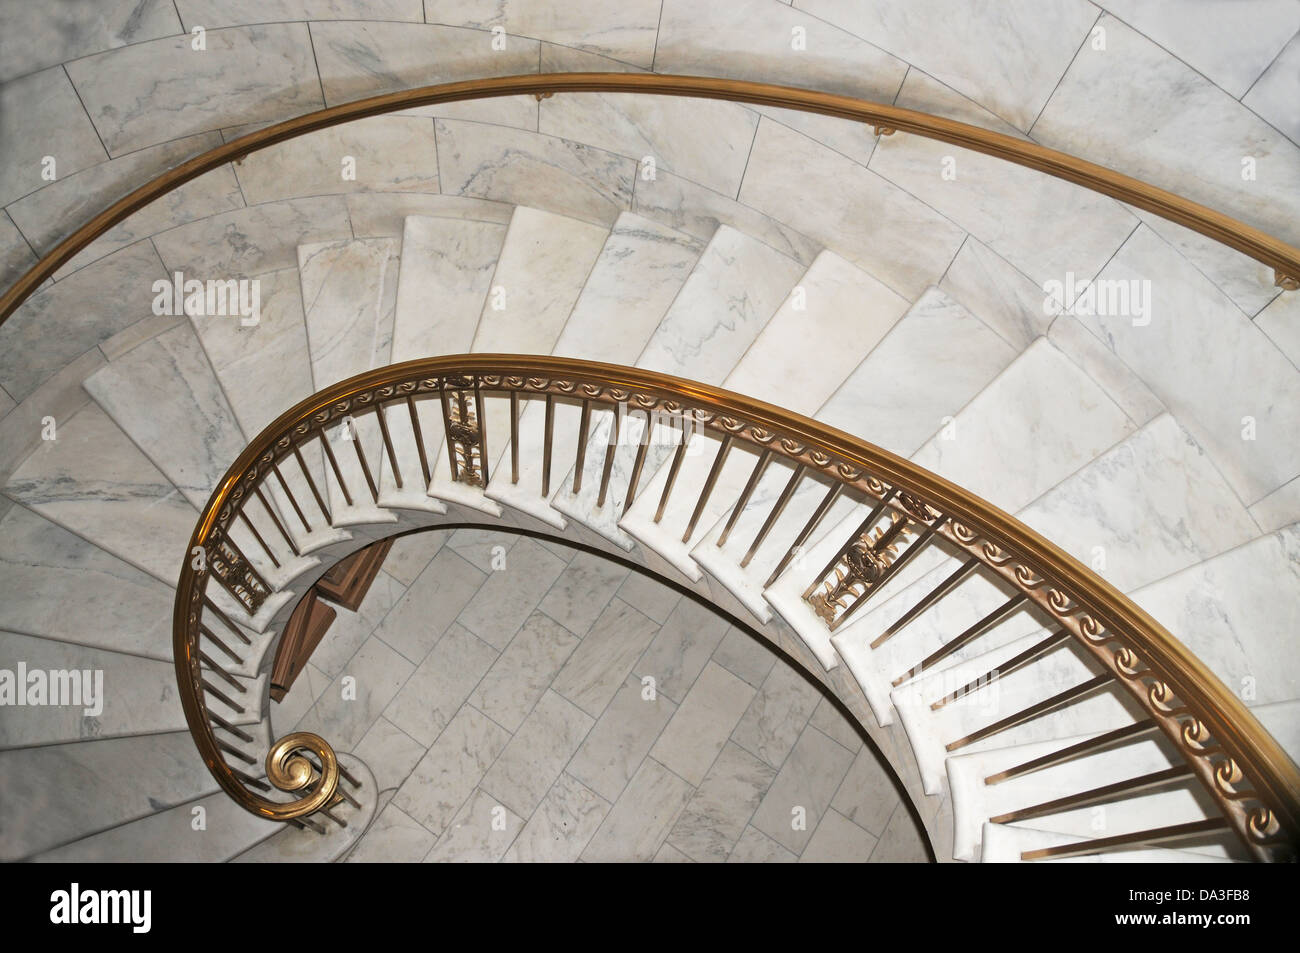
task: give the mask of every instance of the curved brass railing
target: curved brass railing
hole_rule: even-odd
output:
[[[1186,760],[1185,772],[1213,796],[1229,825],[1259,860],[1291,857],[1300,837],[1300,770],[1244,706],[1199,659],[1133,602],[1059,548],[990,503],[892,453],[804,416],[725,390],[641,369],[545,356],[463,354],[414,361],[369,371],[313,395],[272,422],[232,464],[204,509],[186,555],[177,590],[174,645],[181,698],[195,741],[220,785],[244,807],[268,818],[284,820],[310,815],[329,796],[323,787],[288,805],[253,794],[227,765],[207,714],[204,675],[212,663],[203,646],[205,610],[216,611],[207,585],[214,580],[250,614],[259,610],[269,590],[230,537],[237,520],[250,520],[254,499],[269,512],[263,486],[289,489],[281,468],[296,460],[309,483],[311,478],[300,452],[307,444],[320,443],[340,484],[345,484],[326,431],[375,413],[394,470],[414,465],[396,458],[388,429],[408,413],[426,486],[431,476],[417,403],[439,408],[454,479],[481,487],[489,481],[487,445],[519,447],[520,403],[537,399],[547,404],[546,471],[539,493],[549,484],[551,402],[581,402],[583,410],[576,471],[581,473],[591,409],[665,415],[762,453],[764,460],[781,457],[927,539],[941,536],[1021,592],[1106,669],[1103,678],[1125,688]],[[487,400],[509,400],[510,433],[487,435],[484,405]],[[378,500],[360,439],[351,440]],[[332,758],[323,742],[311,736],[322,763]],[[313,496],[328,519],[325,503],[313,486]],[[606,475],[614,445],[606,447]]]
[[[136,189],[88,221],[56,246],[0,297],[0,323],[7,319],[39,286],[88,244],[136,211],[183,184],[230,161],[298,136],[353,120],[428,105],[525,94],[543,96],[567,92],[618,92],[718,99],[821,114],[868,124],[883,130],[907,132],[959,146],[1050,174],[1151,212],[1210,237],[1273,268],[1278,286],[1294,291],[1300,281],[1300,250],[1240,221],[1168,191],[1091,162],[1037,144],[961,122],[916,111],[813,90],[764,83],[708,77],[617,73],[559,73],[510,76],[448,83],[383,94],[298,116],[253,132],[187,160]]]

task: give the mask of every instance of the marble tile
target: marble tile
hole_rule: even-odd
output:
[[[13,506],[0,519],[0,628],[163,660],[172,659],[170,615],[175,598],[171,589],[127,563],[21,506]]]
[[[965,233],[956,225],[876,174],[804,136],[768,120],[760,123],[738,200],[793,227],[825,244],[906,298],[913,299],[929,284],[939,279],[958,250]],[[791,182],[797,178],[799,189],[791,189]]]
[[[973,237],[968,237],[939,284],[939,288],[965,307],[1014,347],[1022,348],[1047,331],[1060,307],[1047,303],[1042,288],[994,251]]]
[[[506,645],[533,612],[538,603],[565,568],[564,562],[530,538],[521,538],[510,551],[505,569],[492,572],[458,617],[458,622],[498,649],[504,649]]]
[[[426,746],[407,735],[386,718],[380,717],[353,750],[355,755],[374,771],[380,792],[393,792],[400,786],[426,753]]]
[[[390,802],[379,814],[357,843],[347,858],[347,863],[409,863],[421,861],[432,848],[438,838]]]
[[[1089,566],[1122,591],[1129,591],[1245,543],[1259,532],[1253,521],[1206,454],[1172,416],[1165,414],[1075,473],[1017,514],[1017,518]],[[1098,563],[1098,546],[1105,562]]]
[[[177,0],[177,8],[185,25],[202,24],[210,29],[254,23],[269,23],[291,21],[365,20],[423,22],[423,12],[420,0],[268,0],[183,0]]]
[[[114,361],[141,344],[154,338],[184,323],[188,318],[183,315],[160,314],[143,318],[99,344],[99,351],[109,361]]]
[[[634,672],[642,678],[654,678],[656,690],[679,702],[684,699],[706,666],[728,629],[727,620],[709,607],[685,598],[679,602],[635,666]]]
[[[298,245],[351,239],[346,206],[341,196],[324,196],[319,198],[297,199],[223,213],[160,233],[152,239],[169,273],[182,270],[188,278],[243,278],[298,266]]]
[[[444,547],[435,557],[375,631],[375,635],[388,643],[413,662],[420,663],[443,635],[483,583],[484,575],[455,553]]]
[[[747,107],[721,100],[691,99],[677,97],[595,93],[562,95],[543,102],[539,111],[539,132],[585,144],[641,162],[640,175],[645,175],[645,156],[653,157],[656,175],[659,168],[731,197],[737,194],[758,122],[758,115]]]
[[[922,70],[912,65],[907,72],[893,105],[951,119],[988,129],[1026,141],[1029,137],[1015,126]]]
[[[0,287],[8,288],[37,262],[37,256],[28,241],[18,229],[9,214],[0,215]]]
[[[680,851],[665,842],[660,848],[652,860],[651,863],[692,863],[693,861]]]
[[[166,275],[158,257],[148,242],[140,242],[109,256],[66,279],[41,290],[24,302],[0,329],[0,384],[12,399],[21,402],[44,381],[74,359],[150,313],[154,295],[151,284]],[[57,320],[58,333],[50,333],[51,322]],[[103,306],[107,300],[114,304],[110,309]]]
[[[953,418],[952,429],[938,433],[912,456],[914,461],[1011,512],[1016,510],[1122,439],[1134,427],[1117,405],[1046,340],[1039,339]],[[1025,433],[1037,434],[1031,452],[1025,448]]]
[[[631,205],[636,161],[586,145],[501,126],[436,119],[441,185],[443,193],[477,197],[524,205],[609,225]]]
[[[65,177],[104,161],[108,156],[64,69],[57,66],[0,85],[0,138],[6,145],[0,164],[0,205],[6,205],[47,185],[51,171],[58,177]],[[55,160],[52,169],[47,157]]]
[[[566,773],[562,773],[518,835],[503,859],[507,862],[542,863],[566,863],[576,861],[608,812],[611,804]]]
[[[714,653],[712,659],[756,688],[760,687],[778,660],[774,651],[763,641],[736,626],[730,626]]]
[[[434,742],[467,699],[478,696],[477,685],[498,659],[497,651],[458,625],[452,625],[406,681],[385,710],[385,717],[404,732],[427,747]],[[507,726],[511,731],[517,726]]]
[[[645,217],[662,223],[703,240],[709,240],[721,226],[726,225],[762,242],[805,265],[810,264],[822,246],[821,242],[777,219],[764,214],[731,198],[661,170],[652,182],[636,180],[631,210]]]
[[[606,608],[552,683],[552,688],[594,717],[599,716],[620,688],[658,629],[656,624],[629,606],[616,599]]]
[[[1300,527],[1288,527],[1134,592],[1133,599],[1185,644],[1225,685],[1252,705],[1285,701],[1300,696],[1300,671],[1288,646],[1300,614]]]
[[[1031,131],[1038,142],[1150,182],[1235,217],[1294,244],[1297,240],[1297,213],[1300,209],[1300,148],[1240,104],[1145,37],[1108,15],[1099,24],[1106,29],[1106,51],[1082,49]],[[1256,159],[1255,180],[1243,180],[1243,156]],[[1093,134],[1100,122],[1105,122],[1106,137]],[[1206,128],[1217,130],[1213,137],[1203,135]]]
[[[379,193],[351,194],[345,198],[355,237],[403,237],[405,221],[410,216],[434,217],[444,219],[462,219],[503,225],[508,223],[514,207],[505,203],[461,196],[434,195],[422,193]]]
[[[782,765],[799,738],[822,697],[816,687],[799,671],[788,665],[778,665],[769,673],[731,734],[731,740],[775,769]]]
[[[1140,228],[1101,274],[1105,280],[1149,282],[1150,324],[1135,326],[1132,318],[1103,315],[1080,315],[1086,327],[1140,376],[1208,453],[1246,504],[1252,504],[1300,473],[1300,452],[1282,436],[1300,428],[1300,373],[1262,332],[1206,279],[1149,229]],[[1254,421],[1254,439],[1242,439],[1248,425],[1247,416]]]
[[[795,0],[795,7],[846,30],[922,70],[1020,128],[1027,131],[1097,19],[1096,7],[1084,0],[1053,0],[1047,3],[1019,3],[1011,8],[1001,4],[986,9],[946,0],[921,0],[904,5],[855,3],[850,0]],[[937,35],[935,24],[946,25]]]
[[[90,56],[68,64],[67,71],[110,154],[117,155],[157,143],[242,122],[276,120],[323,107],[307,25],[289,23],[206,31],[204,50],[194,51],[190,34],[154,40]],[[187,82],[175,82],[176,76],[187,76]]]
[[[424,861],[428,863],[481,863],[499,861],[522,828],[522,820],[495,801],[483,791],[476,791],[449,825],[446,831]]]
[[[314,385],[318,390],[371,368],[388,364],[391,352],[400,248],[392,239],[362,239],[299,246],[299,263]]]
[[[727,859],[743,833],[748,821],[777,774],[775,769],[729,741],[725,746],[678,818],[666,843],[696,862],[721,862]]]
[[[44,67],[53,66],[94,53],[180,32],[181,28],[174,5],[166,0],[102,0],[94,5],[72,4],[7,4],[0,20],[0,84]]]
[[[295,728],[331,683],[331,677],[322,671],[313,662],[308,662],[295,681],[293,687],[279,702],[275,702],[268,713],[272,731],[277,738]]]
[[[493,49],[493,35],[486,30],[465,29],[442,25],[416,25],[392,22],[376,22],[379,18],[367,17],[365,22],[312,22],[311,35],[327,103],[333,105],[391,91],[475,78],[537,72],[539,43],[535,40],[507,33],[505,50]]]
[[[358,744],[385,710],[412,673],[414,666],[378,638],[370,638],[357,652],[300,723],[300,729],[319,734],[345,750]]]
[[[1297,78],[1300,74],[1300,33],[1292,38],[1242,99],[1244,104],[1296,143],[1300,143],[1300,84]]]
[[[454,530],[446,546],[484,574],[502,570],[508,563],[508,555],[521,537],[491,528],[464,527]]]
[[[312,654],[312,663],[332,678],[342,672],[358,649],[363,645],[403,595],[407,587],[397,581],[384,569],[378,573],[357,610],[351,611],[341,608],[326,634]]]
[[[684,0],[665,0],[662,9],[654,64],[657,72],[749,79],[821,90],[879,102],[892,102],[907,71],[906,62],[826,22],[781,5],[760,0],[737,0],[729,3],[704,6]],[[792,42],[794,27],[803,28],[804,49],[796,49]]]
[[[899,795],[887,768],[869,747],[863,747],[857,754],[831,802],[831,807],[859,827],[877,835],[882,834],[899,802]]]
[[[48,417],[54,417],[57,427],[91,402],[82,385],[84,378],[105,364],[104,356],[98,348],[92,348],[53,374],[27,397],[0,417],[0,480],[7,482],[15,470],[44,442],[42,437]],[[4,402],[11,403],[13,399],[6,393]],[[5,336],[0,328],[0,341]]]
[[[199,514],[98,406],[91,404],[59,427],[57,440],[46,442],[15,471],[4,493],[34,511],[172,586],[178,572],[177,554],[183,552]]]
[[[728,858],[727,863],[793,863],[797,861],[797,856],[755,828],[747,826]]]
[[[530,37],[594,52],[648,68],[653,60],[660,5],[651,0],[634,0],[614,7],[592,0],[579,0],[559,6],[534,0],[425,0],[425,21],[488,30],[494,27],[503,28],[507,33]]]
[[[506,731],[476,710],[467,706],[460,710],[401,786],[392,802],[430,831],[440,836],[476,788],[484,774],[504,748],[510,737]]]
[[[234,170],[246,199],[251,205],[293,198],[347,192],[438,192],[438,164],[433,125],[429,119],[400,116],[376,116],[317,131],[248,155]]]
[[[616,592],[616,597],[660,625],[665,622],[681,599],[680,592],[661,583],[654,577],[640,571],[631,571]]]
[[[228,467],[247,443],[194,329],[185,324],[145,343],[87,379],[84,386],[102,408],[160,468],[196,509],[202,509]],[[238,321],[232,317],[202,319],[210,321]]]
[[[1077,316],[1067,312],[1056,317],[1047,333],[1048,340],[1090,378],[1095,381],[1135,424],[1145,424],[1165,411],[1165,406],[1142,379],[1111,350],[1089,331]]]
[[[1102,0],[1101,6],[1196,70],[1239,100],[1270,65],[1291,36],[1300,29],[1300,7],[1289,0],[1252,0],[1248,3],[1219,3],[1208,0],[1180,3],[1159,0],[1145,3],[1132,0]]]
[[[584,739],[594,722],[593,718],[553,691],[547,691],[519,727],[514,736],[481,781],[480,786],[516,813],[525,817],[530,816],[542,801]]]
[[[883,139],[873,154],[868,168],[949,218],[1040,285],[1052,279],[1064,281],[1067,273],[1083,276],[1095,275],[1138,224],[1136,218],[1117,201],[1072,183],[983,154],[918,136],[896,136]],[[1068,220],[1071,228],[1063,234],[1058,222]]]
[[[390,575],[403,585],[409,587],[420,575],[445,544],[449,535],[446,531],[434,531],[409,534],[396,539],[392,545],[384,562],[384,572]]]
[[[566,772],[610,803],[618,799],[662,730],[677,709],[677,705],[665,695],[657,692],[650,698],[644,692],[641,680],[634,675],[628,677],[613,699],[595,723],[569,763]]]
[[[1300,367],[1300,295],[1283,292],[1274,297],[1270,304],[1255,317],[1255,323],[1295,366]]]
[[[615,803],[581,856],[585,862],[644,862],[652,859],[668,835],[694,791],[691,785],[651,758],[646,758],[620,798]]]
[[[17,860],[212,792],[217,786],[199,756],[188,730],[165,734],[90,741],[0,752],[0,831],[0,856],[7,861]]]
[[[826,813],[800,857],[800,863],[866,863],[876,847],[877,841],[875,837],[832,809]]]
[[[651,757],[691,784],[699,786],[754,696],[752,687],[717,664],[712,663],[706,666],[651,750]]]
[[[835,793],[853,761],[853,755],[816,729],[806,728],[768,790],[751,821],[753,826],[793,853],[801,853],[828,809]]]
[[[1297,477],[1265,497],[1250,507],[1249,513],[1262,531],[1269,532],[1276,530],[1300,520],[1300,477]]]
[[[557,621],[569,631],[581,636],[589,630],[629,574],[630,570],[601,556],[580,551],[572,560],[555,581],[538,606],[539,610]]]
[[[516,732],[542,697],[551,682],[581,639],[540,612],[535,612],[528,619],[500,655],[477,683],[468,699],[471,704],[511,732]],[[427,693],[420,693],[417,698],[427,698]],[[437,646],[429,658],[439,653]]]

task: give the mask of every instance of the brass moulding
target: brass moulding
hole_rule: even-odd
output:
[[[1300,290],[1300,278],[1293,275],[1286,274],[1279,270],[1275,270],[1275,285],[1285,291],[1293,291]]]

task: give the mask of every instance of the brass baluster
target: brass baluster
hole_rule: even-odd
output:
[[[737,502],[732,508],[731,513],[715,545],[720,548],[725,544],[741,513],[744,509],[771,458],[773,452],[769,449],[765,449],[760,455],[752,472]]]
[[[578,443],[575,461],[575,471],[572,489],[572,494],[577,496],[581,487],[587,445],[591,403],[590,400],[583,400],[579,426]]]
[[[213,686],[205,679],[200,679],[200,684],[204,690],[220,700],[235,712],[242,715],[246,713],[245,708],[235,702],[221,691]]]
[[[247,692],[247,688],[236,679],[204,652],[200,649],[199,656],[202,663],[207,666],[209,670],[214,672],[241,694]]]
[[[643,428],[625,496],[623,511],[625,514],[633,502],[639,484],[653,430],[652,413],[647,409],[644,414],[646,423]]]
[[[667,502],[676,480],[691,434],[688,429],[685,417],[683,417],[681,426],[682,436],[671,462],[668,476],[653,521],[657,524],[662,518]]]
[[[728,433],[723,436],[713,463],[699,498],[693,511],[686,530],[682,538],[682,543],[687,543],[693,534],[709,497],[713,490],[719,476],[732,441],[732,435]]]
[[[301,453],[299,446],[295,444],[293,452],[308,485],[318,506],[328,522],[332,525],[332,516],[319,490]],[[323,433],[319,436],[322,443],[328,443]]]
[[[597,502],[597,508],[603,507],[606,499],[619,437],[621,415],[616,407],[612,416],[610,433],[602,468],[602,473]]]
[[[213,634],[203,623],[199,624],[200,633],[205,636],[226,654],[238,664],[242,664],[243,660],[220,639]]]
[[[1143,736],[1157,729],[1157,723],[1152,719],[1145,719],[1064,748],[985,777],[985,785],[992,785],[1095,753]]]
[[[821,521],[844,489],[844,484],[836,482],[829,490],[765,583],[764,588],[771,586],[784,571]]]
[[[1220,817],[1091,840],[1021,852],[1022,861],[1061,859],[1098,854],[1113,851],[1155,846],[1202,838],[1206,835],[1230,829],[1227,818]]]
[[[352,506],[352,499],[331,445],[329,437],[322,432],[320,439],[329,463],[339,485],[347,506]],[[357,436],[353,434],[353,443],[357,442]],[[351,426],[345,423],[344,426]]]
[[[285,528],[259,486],[254,486],[254,492],[273,523],[296,557],[301,557],[301,552],[296,544]]]
[[[218,714],[209,711],[207,714],[209,719],[217,726],[248,743],[252,743],[254,740],[253,736],[242,730],[238,727],[228,722]]]
[[[891,684],[898,686],[905,681],[918,675],[986,633],[1011,616],[1029,599],[1025,592],[1018,592],[956,637],[918,663],[913,669],[897,677]]]
[[[362,447],[362,440],[360,430],[353,422],[351,429],[352,435],[352,443],[362,470],[364,479],[372,497],[373,502],[378,503],[378,489],[370,469]]]
[[[403,488],[403,481],[386,419],[385,408],[381,405],[376,405],[375,412],[380,428],[382,441],[394,476],[394,481],[399,489]]]
[[[417,448],[422,474],[424,478],[426,489],[432,480],[417,409],[413,396],[407,395],[406,400]]]
[[[937,710],[957,699],[980,689],[1030,663],[1054,648],[1070,640],[1070,633],[1062,628],[990,671],[985,673],[941,699],[931,704],[931,711]]]
[[[513,389],[510,393],[510,430],[512,485],[517,485],[519,481],[519,393]]]
[[[991,823],[1012,823],[1091,806],[1162,788],[1194,776],[1191,765],[1183,764],[1161,770],[1015,810],[990,818]]]
[[[278,464],[273,464],[272,469],[277,479],[296,514],[302,523],[305,531],[309,533],[312,531],[311,527],[282,473],[279,468]]]
[[[481,481],[480,485],[485,488],[490,480],[488,456],[488,447],[486,431],[486,419],[480,382],[476,382],[474,393],[477,427],[477,440]]]
[[[795,468],[773,507],[751,543],[740,563],[741,568],[746,568],[752,560],[789,502],[798,484],[806,473],[807,467],[803,464],[799,464]]]
[[[456,452],[456,441],[453,435],[454,430],[449,398],[447,391],[447,383],[444,379],[440,393],[445,437],[449,458],[450,469],[452,482],[460,482],[460,469]]]
[[[971,557],[946,578],[892,624],[869,645],[873,650],[904,628],[955,588],[980,566],[978,558]]]
[[[242,629],[230,620],[222,610],[207,596],[207,595],[203,595],[203,600],[205,607],[216,615],[232,633],[247,645],[251,645],[251,639],[245,635]]]
[[[541,494],[545,498],[549,498],[552,466],[552,454],[554,423],[554,404],[553,395],[548,393],[545,398],[544,444],[543,451],[543,466]]]
[[[1061,692],[946,745],[945,750],[952,752],[1034,719],[1079,700],[1107,685],[1114,677],[1109,673],[1104,673]]]
[[[257,542],[266,553],[275,568],[280,568],[280,563],[272,551],[256,528],[251,522],[243,510],[238,511],[237,516],[250,531]]]

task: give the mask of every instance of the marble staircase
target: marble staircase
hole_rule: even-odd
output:
[[[1282,724],[1300,697],[1300,664],[1285,647],[1300,622],[1300,529],[1261,526],[1177,408],[1134,401],[1142,383],[1108,351],[1089,349],[1063,313],[1046,333],[1011,342],[953,287],[924,286],[911,301],[861,264],[824,249],[806,263],[729,224],[702,238],[627,211],[607,226],[523,205],[490,222],[431,201],[401,220],[400,235],[300,242],[295,265],[261,273],[264,313],[257,326],[235,330],[222,318],[189,318],[112,358],[84,382],[90,400],[9,476],[0,513],[0,658],[45,668],[97,669],[129,688],[93,718],[6,717],[0,728],[0,824],[3,859],[118,860],[146,844],[157,859],[224,860],[333,859],[348,850],[351,834],[274,827],[234,809],[199,762],[181,716],[170,663],[173,585],[200,510],[237,453],[282,410],[319,389],[363,371],[419,357],[466,352],[557,354],[668,372],[783,405],[905,456],[1004,508],[1095,569],[1175,633],[1271,724]],[[1019,851],[1212,816],[1214,807],[1186,786],[1141,793],[1108,805],[1101,820],[1091,809],[999,822],[1008,813],[1176,763],[1126,694],[1109,686],[971,742],[971,734],[1096,676],[1096,664],[1053,631],[1005,585],[937,543],[918,551],[861,610],[832,632],[804,597],[865,517],[861,505],[786,464],[698,431],[679,455],[670,423],[598,411],[588,419],[587,447],[614,449],[607,491],[600,497],[605,453],[588,452],[581,473],[569,469],[580,436],[580,404],[556,400],[553,483],[542,491],[543,406],[531,401],[519,422],[520,480],[509,479],[509,419],[500,400],[487,411],[489,481],[483,488],[452,480],[436,404],[388,407],[391,458],[373,415],[331,431],[328,455],[314,454],[258,503],[262,523],[236,527],[236,542],[276,591],[255,617],[219,594],[238,706],[218,713],[257,755],[284,732],[265,684],[277,633],[267,623],[336,559],[370,539],[453,521],[534,530],[616,553],[703,596],[800,661],[857,715],[912,797],[939,858],[963,861],[1019,860]],[[992,785],[983,779],[1098,734],[1129,728],[1132,740]],[[1108,853],[1105,860],[1243,860],[1236,843],[1219,835],[1181,848]],[[351,829],[362,831],[376,807],[374,779],[356,757],[342,756],[362,782]],[[194,846],[177,836],[200,806],[224,833]],[[430,480],[424,481],[411,419],[425,434]],[[323,508],[298,511],[317,489]],[[947,579],[943,600],[926,600]]]

